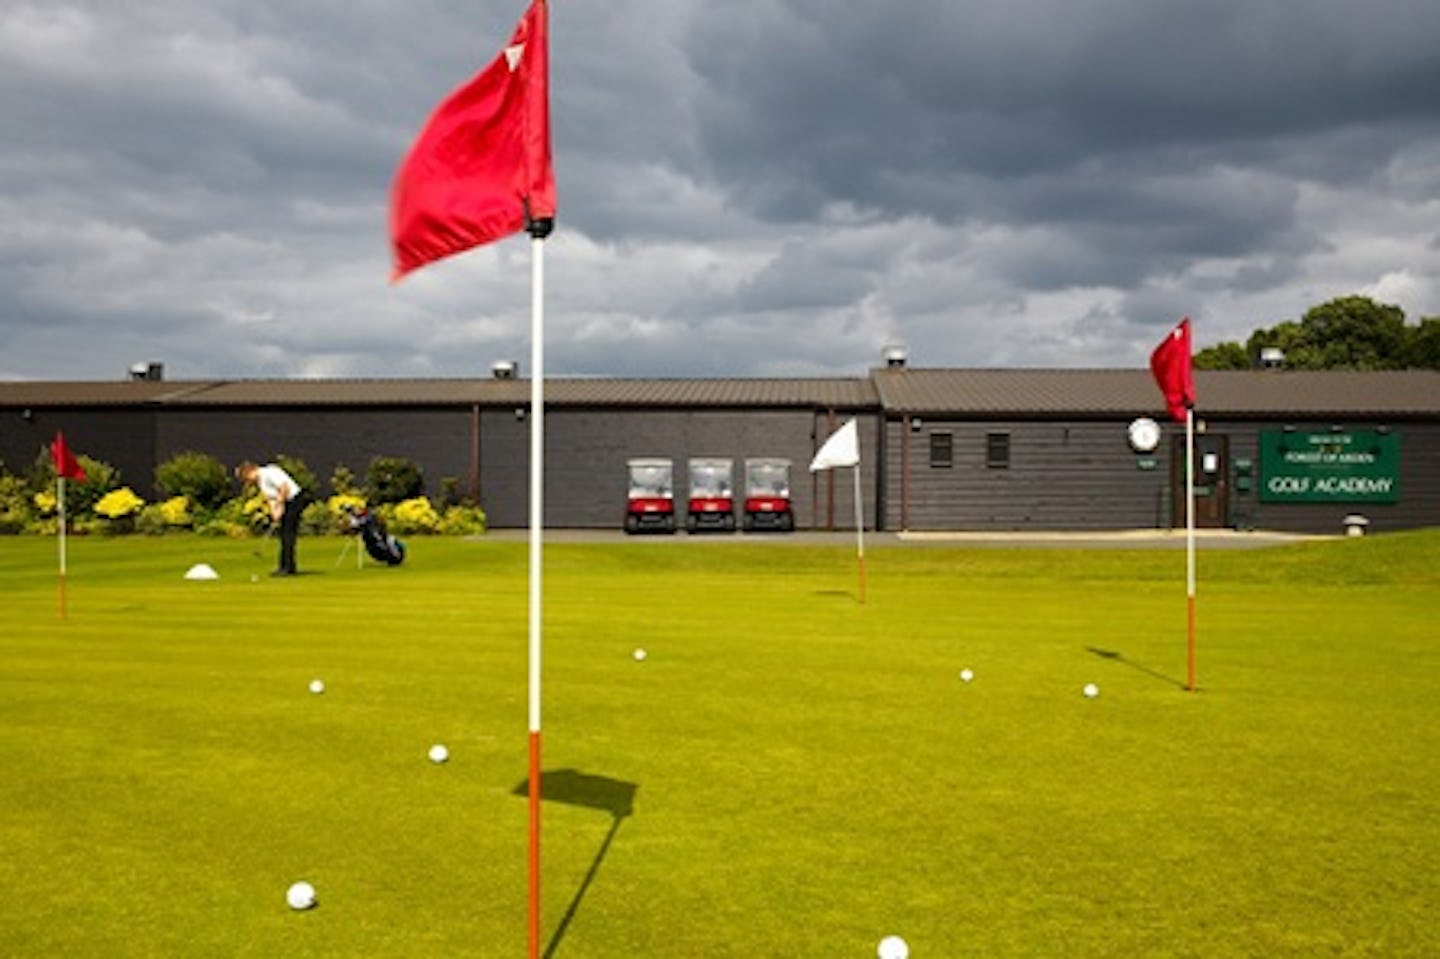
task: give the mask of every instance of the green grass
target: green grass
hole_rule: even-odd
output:
[[[1184,556],[1177,552],[871,547],[866,604],[858,604],[852,552],[763,540],[725,545],[643,541],[546,547],[545,765],[633,787],[633,815],[617,818],[563,783],[544,811],[543,943],[552,957],[872,957],[882,935],[904,935],[916,959],[974,956],[1430,956],[1440,952],[1440,531],[1200,555],[1198,694],[1185,692]],[[54,543],[0,538],[0,954],[19,956],[523,956],[526,937],[526,684],[525,544],[418,540],[403,568],[333,566],[340,540],[301,540],[313,576],[271,581],[253,543],[198,539],[71,540],[68,618],[57,617]],[[304,878],[320,891],[316,911],[291,913],[284,890]],[[184,582],[183,570],[204,560],[221,571],[218,583]],[[446,742],[453,761],[432,766],[425,751]]]

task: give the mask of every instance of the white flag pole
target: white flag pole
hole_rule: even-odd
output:
[[[57,482],[58,522],[59,520],[58,542],[59,577],[58,588],[59,618],[66,619],[66,581],[67,569],[65,491],[65,479],[64,475],[57,475]]]
[[[864,605],[866,598],[866,579],[863,528],[863,510],[861,494],[860,464],[858,460],[853,468],[855,490],[854,491],[856,527],[857,535],[857,551],[859,582],[859,602]]]
[[[1195,644],[1196,640],[1196,571],[1195,540],[1195,491],[1194,486],[1195,464],[1194,408],[1186,407],[1186,514],[1187,536],[1187,689],[1193,692],[1196,688]]]
[[[529,566],[529,656],[529,721],[529,943],[531,957],[539,956],[540,917],[541,735],[541,682],[542,620],[544,435],[544,239],[532,234],[532,296],[530,434]]]

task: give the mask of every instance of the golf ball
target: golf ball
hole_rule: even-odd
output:
[[[1088,698],[1093,698],[1097,697],[1099,693],[1099,689],[1097,685],[1093,683],[1088,683],[1083,688],[1083,694]]]
[[[909,953],[909,947],[905,940],[899,936],[891,935],[881,940],[877,949],[877,959],[908,959]]]
[[[300,881],[290,886],[286,894],[287,903],[293,910],[306,910],[314,907],[317,902],[315,889],[309,882]]]
[[[959,675],[961,680],[968,683],[972,681],[974,677],[973,671],[968,668],[964,668]]]
[[[638,648],[634,651],[633,656],[636,661],[642,661],[646,659],[647,655],[646,651],[642,648]]]
[[[431,761],[438,764],[446,762],[450,756],[447,747],[440,744],[436,744],[431,747],[428,754]]]
[[[323,693],[325,689],[325,685],[323,681],[319,679],[315,679],[310,682],[309,687],[310,692],[317,694]]]
[[[253,573],[250,577],[250,582],[254,583],[258,582],[258,575]]]

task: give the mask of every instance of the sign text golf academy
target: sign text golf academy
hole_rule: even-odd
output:
[[[1259,437],[1261,471],[1260,500],[1268,502],[1340,503],[1353,502],[1396,503],[1399,499],[1399,436],[1394,434],[1370,431],[1311,433],[1279,431],[1260,431]]]

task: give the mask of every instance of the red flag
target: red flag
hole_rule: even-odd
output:
[[[1150,362],[1151,371],[1164,397],[1169,414],[1175,420],[1181,422],[1186,420],[1187,410],[1195,405],[1195,390],[1193,378],[1191,343],[1191,324],[1188,316],[1178,324],[1157,347],[1152,354]]]
[[[551,161],[548,97],[547,3],[543,0],[533,0],[516,27],[510,42],[487,67],[443,101],[426,123],[397,172],[392,191],[390,221],[395,280],[428,263],[501,238],[529,227],[532,222],[552,220],[556,212],[555,184]]]
[[[57,431],[56,437],[51,445],[51,453],[57,476],[82,482],[85,478],[84,470],[69,449],[61,433]]]

